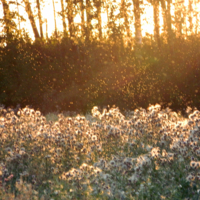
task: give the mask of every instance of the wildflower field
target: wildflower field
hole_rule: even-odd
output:
[[[200,152],[199,142],[200,130],[200,111],[187,108],[187,116],[184,117],[168,108],[162,109],[160,105],[156,104],[146,109],[142,108],[121,113],[119,109],[114,107],[107,110],[105,109],[101,111],[97,107],[93,107],[91,113],[84,116],[78,115],[68,116],[59,113],[53,122],[41,114],[41,112],[27,107],[20,110],[16,113],[10,109],[0,108],[0,143],[1,147],[0,156],[0,173],[1,177],[0,188],[0,199],[16,199],[20,200],[35,199],[51,200],[62,199],[114,199],[118,200],[167,199],[179,200],[186,199],[192,199],[196,200],[200,198],[200,173],[199,168],[200,164],[199,160]]]

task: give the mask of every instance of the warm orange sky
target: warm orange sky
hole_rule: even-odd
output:
[[[144,14],[141,15],[142,25],[142,35],[144,36],[146,33],[153,34],[154,27],[153,24],[153,8],[150,3],[144,0],[144,4],[142,6],[144,9]],[[50,2],[49,0],[45,2],[45,6],[40,6],[43,8],[42,13],[42,17],[43,21],[45,21],[46,18],[48,22],[48,31],[49,37],[54,31],[54,26],[55,28],[54,21],[53,8],[52,4],[52,0]],[[33,34],[31,26],[28,19],[27,15],[23,6],[19,6],[21,16],[22,14],[27,21],[28,22],[25,22],[21,23],[21,27],[27,28],[25,29],[29,31],[31,37],[33,37]],[[57,26],[59,31],[62,31],[62,24],[61,17],[57,15]],[[61,7],[60,2],[55,0],[55,7],[57,12],[61,11]],[[106,25],[107,16],[106,13],[102,13],[103,26]],[[0,4],[0,18],[4,17],[3,16],[2,7],[1,2]],[[75,23],[79,23],[81,18],[77,15],[75,18]],[[134,20],[132,23],[131,29],[134,34]],[[11,10],[17,10],[15,5],[11,5]],[[43,30],[45,34],[46,31],[46,27],[45,22],[43,25]],[[162,27],[162,16],[160,11],[160,24]],[[174,11],[174,7],[172,3],[172,8],[171,12],[173,16]],[[200,2],[197,9],[200,13]],[[185,5],[187,6],[188,4],[188,0],[185,0]],[[32,2],[37,2],[34,0],[29,0]],[[36,19],[37,26],[39,25],[37,20]],[[117,3],[121,1],[117,0]],[[132,8],[130,7],[130,9],[134,9]],[[35,4],[32,5],[35,6]],[[160,10],[161,12],[161,7]]]

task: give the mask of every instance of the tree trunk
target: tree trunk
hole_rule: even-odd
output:
[[[52,0],[53,7],[54,19],[55,30],[55,34],[56,38],[58,37],[57,28],[56,16],[55,5],[54,0]]]
[[[19,15],[18,17],[18,29],[21,36],[21,21]],[[17,6],[17,10],[18,14],[20,13],[19,10],[19,5],[17,1],[17,0],[15,2]]]
[[[45,19],[46,29],[46,39],[48,39],[48,23],[47,19]]]
[[[38,14],[39,22],[40,30],[40,34],[41,38],[43,38],[43,34],[42,23],[43,25],[42,19],[40,5],[40,0],[37,0],[37,4]]]
[[[167,29],[167,13],[166,9],[165,0],[161,0],[162,13],[163,19],[163,31],[166,35]]]
[[[160,48],[160,28],[159,21],[160,23],[159,16],[159,2],[158,0],[154,0],[153,5],[154,21],[154,37],[158,46],[159,50]]]
[[[171,13],[171,4],[172,0],[167,0],[167,37],[169,48],[171,53],[173,53],[174,50],[173,45],[173,39],[172,28]]]
[[[193,32],[193,25],[192,21],[193,17],[193,7],[192,9],[193,0],[189,0],[188,3],[188,8],[189,14],[187,15],[189,15],[188,19],[189,23],[189,31],[191,35]]]
[[[2,0],[3,11],[4,17],[3,16],[4,24],[5,24],[4,28],[6,35],[6,37],[8,37],[10,32],[10,24],[9,26],[10,22],[10,16],[9,18],[10,13],[9,6],[7,2],[5,1],[7,0]]]
[[[84,0],[81,0],[80,2],[81,6],[80,4],[81,10],[81,26],[82,32],[81,30],[83,37],[85,34],[85,22],[84,9],[85,11],[84,4]]]
[[[171,32],[172,34],[171,23],[171,11],[170,13],[171,5],[171,0],[167,0],[167,7],[164,0],[161,0],[162,11],[164,24],[163,27],[164,25],[164,32],[166,35],[168,45],[169,44],[171,43],[172,36]]]
[[[40,37],[39,34],[38,30],[37,29],[33,13],[31,9],[31,6],[29,1],[28,0],[24,0],[25,5],[25,9],[27,13],[32,27],[35,38],[36,39]]]
[[[175,7],[175,20],[176,34],[177,38],[181,38],[182,34],[182,27],[183,19],[182,14],[183,10],[182,12],[183,8],[183,2],[176,2]]]
[[[70,37],[74,36],[73,35],[74,30],[73,23],[73,4],[72,0],[68,0],[67,3],[68,15],[68,19],[69,29]]]
[[[61,0],[61,4],[62,18],[63,28],[64,36],[66,36],[66,27],[65,16],[64,12],[65,13],[64,7],[64,3],[63,0]]]
[[[86,40],[88,41],[91,35],[91,27],[92,29],[91,24],[91,9],[90,0],[86,0],[86,15],[87,19],[86,24]]]
[[[126,2],[125,0],[121,0],[121,9],[122,15],[124,19],[125,30],[126,30],[128,40],[130,37],[130,29],[128,21],[127,9],[126,5],[127,7]]]
[[[102,37],[102,25],[101,10],[101,0],[98,0],[96,4],[97,12],[98,26],[99,38],[101,41]]]
[[[167,24],[168,34],[170,38],[172,32],[171,21],[171,0],[167,0]]]
[[[139,0],[131,0],[133,1],[134,9],[135,25],[135,39],[136,45],[141,45],[142,43],[142,37],[141,22],[140,9],[140,5]]]
[[[195,0],[195,11],[194,15],[195,19],[195,33],[196,37],[198,33],[199,22],[198,13],[197,8],[198,10],[198,6],[197,3],[198,5],[198,0]]]

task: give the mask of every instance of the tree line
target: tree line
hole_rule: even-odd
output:
[[[180,0],[148,0],[145,2],[142,0],[94,0],[59,0],[61,12],[56,12],[55,5],[55,0],[52,0],[53,11],[54,13],[55,36],[58,37],[58,29],[56,21],[58,16],[62,21],[63,30],[62,34],[71,38],[76,37],[81,37],[88,41],[94,37],[99,40],[106,36],[113,35],[123,34],[124,40],[129,41],[133,44],[141,44],[142,40],[142,21],[143,9],[148,3],[152,6],[153,12],[153,21],[154,31],[153,38],[160,48],[160,36],[165,34],[166,41],[168,44],[172,43],[173,37],[186,37],[192,34],[198,34],[199,16],[199,4],[198,0],[188,0],[188,2]],[[1,0],[3,13],[3,17],[0,24],[4,24],[3,36],[4,38],[15,33],[19,34],[21,21],[25,20],[19,11],[20,7],[24,7],[29,21],[26,23],[30,23],[34,34],[35,39],[48,37],[48,32],[46,29],[46,37],[43,30],[43,24],[46,23],[46,27],[48,27],[48,23],[47,19],[44,19],[42,14],[45,4],[49,3],[48,1],[40,0],[15,0],[11,1],[7,0]],[[107,18],[106,27],[106,34],[103,34],[103,29],[105,29],[102,24],[102,13],[106,13]],[[75,18],[78,14],[80,17],[80,23],[75,23]],[[11,6],[16,6],[13,12],[10,8]],[[134,27],[134,33],[131,32],[131,27]],[[37,21],[39,21],[39,27],[36,26]],[[161,19],[162,18],[163,24],[161,27]],[[95,31],[96,29],[96,34],[91,34]],[[116,23],[117,21],[121,21],[121,23]],[[148,12],[147,16],[151,14]],[[133,36],[134,35],[134,42],[133,40]]]

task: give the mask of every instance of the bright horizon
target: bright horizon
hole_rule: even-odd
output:
[[[142,36],[144,36],[147,34],[153,35],[154,33],[153,11],[153,6],[145,0],[144,0],[144,4],[140,8],[144,8],[144,12],[141,16],[142,28]],[[52,1],[47,2],[49,3],[44,2],[46,3],[41,3],[42,16],[43,24],[43,31],[45,37],[46,35],[46,25],[45,20],[47,20],[48,28],[48,38],[52,35],[55,30],[54,18]],[[20,7],[19,5],[19,12],[26,20],[26,22],[21,22],[20,24],[20,28],[25,28],[26,31],[28,31],[29,35],[34,40],[34,36],[31,25],[28,18],[27,14],[24,8],[22,3]],[[63,28],[61,16],[60,16],[56,13],[56,19],[57,27],[58,31],[63,31]],[[106,26],[107,16],[105,10],[101,13],[102,19],[102,27]],[[159,8],[160,28],[160,32],[162,32],[163,18],[162,19],[161,5]],[[59,12],[61,11],[61,7],[60,2],[56,1],[55,2],[55,8],[56,12]],[[80,15],[78,14],[77,14],[74,19],[74,23],[77,24],[81,23]],[[131,31],[134,36],[134,20],[132,20],[130,27]],[[3,18],[2,2],[1,4],[0,2],[0,18]],[[10,5],[10,10],[12,11],[16,10],[17,12],[17,6],[15,5]],[[171,9],[171,15],[174,16],[174,4],[172,4]],[[193,8],[197,11],[200,12],[200,3],[198,3],[197,8]],[[37,18],[36,23],[37,27],[39,32],[40,32],[39,27],[39,21]],[[185,0],[185,5],[187,8],[188,2],[188,0]],[[190,27],[189,26],[188,18],[186,22],[187,27]],[[193,21],[194,25],[196,24],[195,19],[195,17],[193,17]],[[32,8],[35,7],[35,1],[32,5]],[[68,27],[68,22],[66,17],[66,23]],[[133,6],[131,6],[130,9],[133,10]],[[17,23],[18,24],[18,20],[15,20]],[[117,3],[121,1],[117,0]],[[199,19],[199,13],[198,15],[198,21]],[[43,8],[43,4],[46,6],[44,7]],[[32,0],[31,4],[34,1]],[[133,19],[133,16],[130,17]],[[105,28],[104,31],[102,32],[105,32]],[[173,29],[173,24],[172,27]]]

